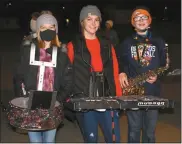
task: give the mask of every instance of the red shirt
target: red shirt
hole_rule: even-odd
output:
[[[96,39],[90,40],[86,39],[86,45],[90,53],[91,57],[91,64],[94,69],[94,71],[101,72],[103,69],[103,65],[100,53],[101,53],[100,50],[100,44],[98,39]],[[119,78],[119,72],[118,63],[115,52],[114,48],[112,47],[113,66],[114,74],[114,78],[116,89],[116,94],[117,96],[121,96],[122,94],[121,85],[120,87]],[[68,50],[68,56],[71,62],[73,63],[74,58],[74,54],[73,45],[70,41],[67,46]]]

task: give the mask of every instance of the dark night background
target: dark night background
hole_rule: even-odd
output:
[[[29,26],[30,16],[32,12],[36,11],[47,10],[51,10],[59,21],[59,25],[60,33],[64,31],[66,30],[64,29],[78,29],[78,25],[79,13],[81,9],[84,5],[90,4],[94,4],[98,6],[102,12],[103,22],[108,19],[113,19],[106,13],[108,8],[109,9],[126,10],[131,10],[137,6],[142,5],[146,6],[150,9],[151,13],[154,18],[153,23],[158,22],[163,22],[162,20],[163,18],[167,18],[170,22],[176,23],[180,23],[181,21],[181,7],[180,0],[91,0],[37,0],[5,0],[1,0],[0,5],[0,17],[16,17],[18,18],[18,22],[20,25],[21,29],[25,33],[29,32]],[[70,23],[68,26],[64,26],[66,25],[65,19],[69,17]],[[166,6],[168,10],[164,11],[164,9]],[[12,5],[7,5],[10,3]],[[117,27],[122,27],[121,25]],[[116,29],[117,25],[115,25]],[[64,7],[65,9],[62,8]]]
[[[102,13],[102,29],[106,20],[110,19],[114,21],[114,28],[117,32],[121,41],[133,32],[130,22],[131,12],[135,7],[141,5],[146,6],[150,9],[153,19],[151,29],[161,35],[169,45],[169,54],[171,61],[169,72],[175,69],[181,69],[181,0],[91,0],[18,0],[0,0],[0,63],[1,69],[0,73],[1,91],[0,102],[1,100],[6,107],[10,100],[14,99],[13,82],[13,76],[15,61],[19,56],[18,54],[23,37],[29,34],[30,30],[30,21],[32,12],[46,10],[51,10],[59,22],[59,39],[63,42],[68,42],[79,30],[79,14],[81,9],[84,5],[93,4],[98,6]],[[157,142],[168,142],[170,143],[181,142],[181,119],[181,75],[176,76],[163,76],[161,88],[162,88],[161,95],[165,98],[175,100],[175,109],[172,109],[173,112],[161,113],[159,119],[159,123],[157,127]],[[22,143],[29,142],[27,135],[19,134],[15,132],[8,126],[8,123],[5,112],[2,116],[0,113],[1,119],[1,124],[0,141],[9,143],[13,142]],[[64,128],[58,131],[57,142],[83,142],[78,128],[67,120]],[[121,135],[125,136],[125,141],[127,136],[127,125],[126,120],[121,120]],[[66,19],[69,19],[70,23],[66,26]]]
[[[137,6],[145,6],[149,8],[153,18],[152,24],[151,28],[165,39],[167,43],[172,44],[181,44],[181,0],[0,0],[0,20],[4,22],[0,22],[0,31],[4,33],[3,39],[6,39],[6,36],[10,37],[6,31],[16,31],[19,36],[17,36],[16,44],[19,45],[24,35],[28,35],[30,31],[29,25],[31,17],[31,13],[36,11],[49,10],[53,12],[58,21],[59,25],[59,37],[62,42],[66,42],[70,41],[73,36],[78,32],[79,28],[79,14],[81,9],[84,5],[93,4],[98,6],[102,13],[102,28],[106,20],[110,19],[114,21],[114,26],[119,36],[121,42],[126,36],[130,35],[133,31],[132,27],[130,23],[131,11]],[[180,47],[176,48],[169,48],[169,50],[172,55],[173,63],[172,68],[180,68],[181,64],[179,60],[181,57],[181,48]],[[10,18],[15,19],[15,23],[11,24],[10,20],[5,20]],[[68,18],[70,22],[66,26],[66,19]],[[6,40],[2,41],[7,45]],[[16,24],[18,28],[14,28]],[[12,34],[13,39],[15,39]],[[1,24],[4,23],[4,25]]]

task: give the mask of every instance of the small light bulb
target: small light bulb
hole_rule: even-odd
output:
[[[69,19],[66,19],[66,22],[69,23]]]

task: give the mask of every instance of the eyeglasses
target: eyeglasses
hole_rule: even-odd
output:
[[[138,16],[134,18],[135,23],[136,22],[142,20],[148,20],[150,18],[147,16]]]

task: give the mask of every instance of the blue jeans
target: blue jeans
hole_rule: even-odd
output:
[[[52,129],[54,130],[43,131],[37,132],[30,131],[28,132],[29,138],[31,143],[55,143],[56,129]]]
[[[128,112],[127,110],[128,126],[128,143],[140,143],[140,138],[141,128],[142,130],[142,142],[145,143],[155,143],[155,130],[158,118],[158,110],[135,110],[129,110]]]
[[[115,137],[115,142],[119,143],[120,141],[120,131],[119,120],[119,116],[117,111],[114,111],[114,130],[112,128],[112,122],[111,111],[108,110],[104,112],[92,111],[87,112],[83,113],[83,115],[81,119],[80,126],[82,130],[82,132],[84,139],[85,143],[97,143],[98,139],[98,126],[99,124],[103,132],[105,139],[106,143],[112,143],[113,141],[113,131],[114,131]]]

